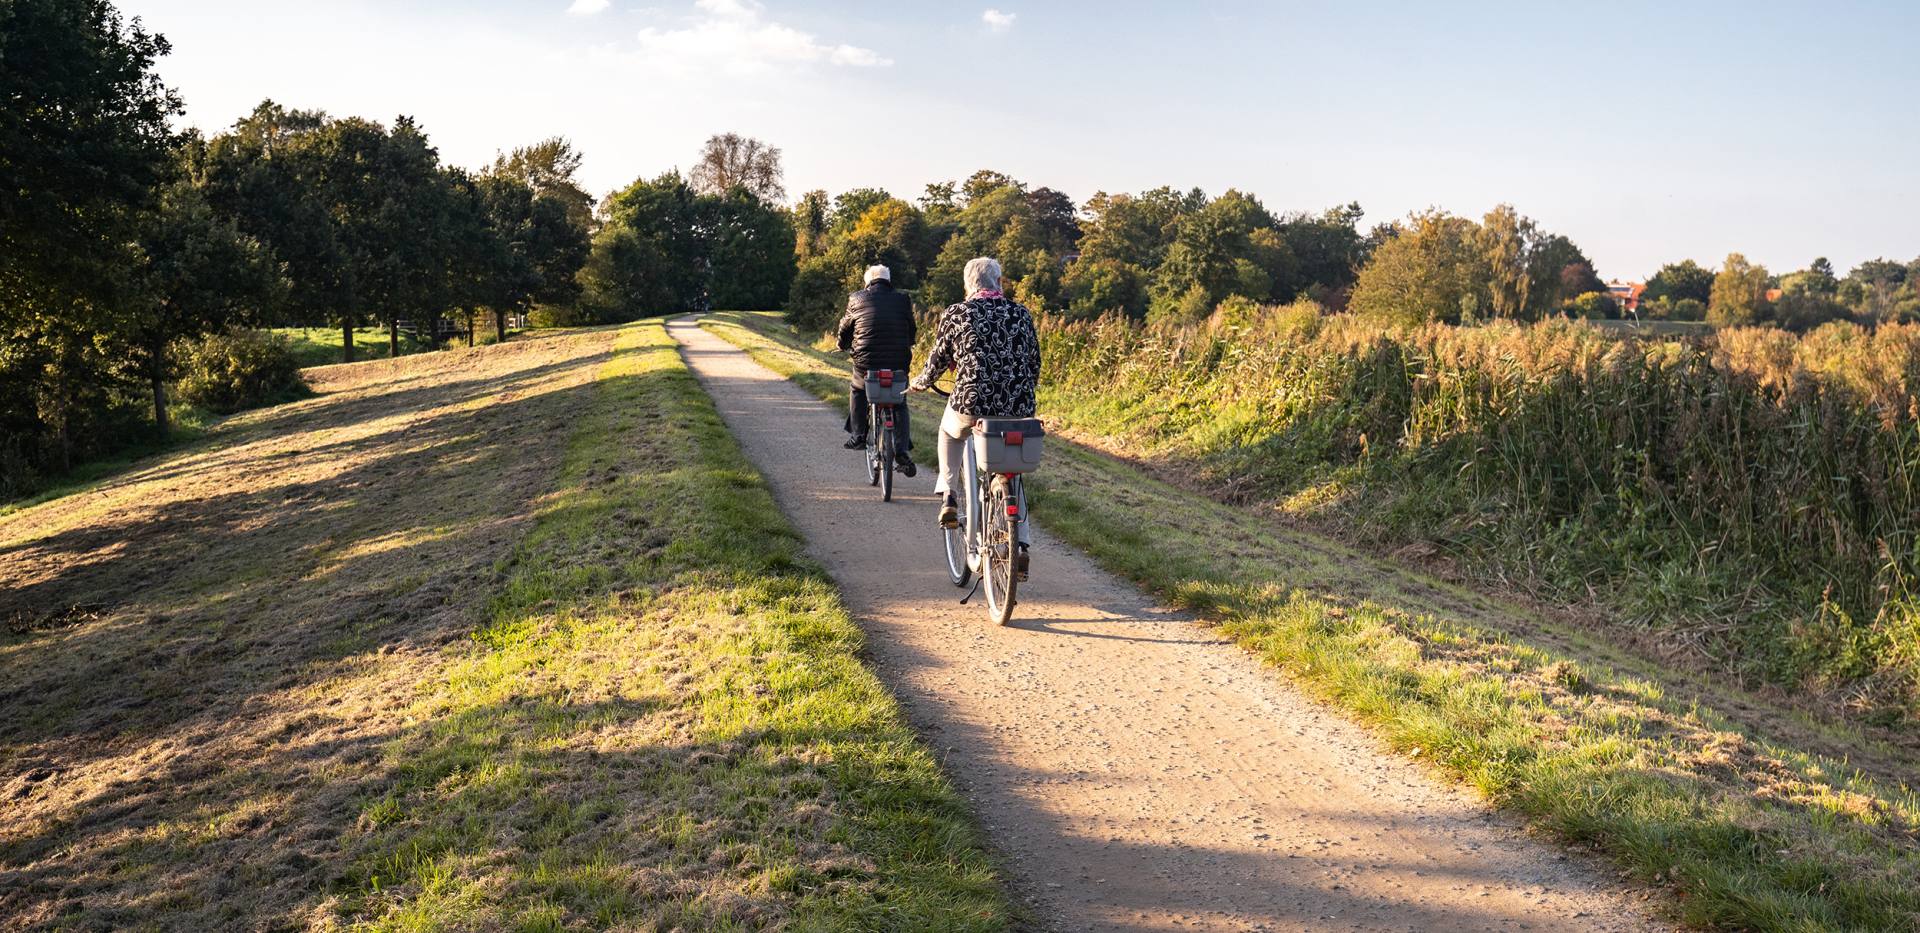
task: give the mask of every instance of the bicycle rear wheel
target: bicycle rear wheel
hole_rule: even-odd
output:
[[[880,427],[880,436],[878,449],[879,465],[879,482],[882,492],[883,502],[890,502],[892,498],[896,466],[894,450],[895,441],[893,437],[891,426]]]
[[[875,433],[875,417],[877,413],[870,405],[868,428],[868,441],[864,451],[866,459],[867,475],[870,486],[878,485],[880,481],[880,463],[877,453],[877,445],[874,439]]]
[[[988,493],[981,545],[983,581],[990,617],[995,624],[1005,626],[1011,621],[1018,583],[1014,565],[1017,548],[1017,531],[1013,514],[1018,506],[1009,494],[1010,484],[996,479]]]

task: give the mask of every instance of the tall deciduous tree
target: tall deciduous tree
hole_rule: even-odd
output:
[[[112,355],[131,321],[133,249],[141,220],[167,170],[174,138],[167,121],[181,110],[180,100],[154,74],[155,60],[169,51],[165,39],[123,19],[107,0],[13,0],[0,7],[0,484],[50,459],[63,469],[73,461],[76,423],[88,417],[82,395],[98,395],[115,362]]]
[[[171,349],[174,341],[239,325],[259,325],[286,286],[279,265],[261,243],[240,231],[231,219],[216,216],[192,176],[176,180],[163,191],[157,210],[147,218],[140,239],[139,289],[143,297],[128,346],[132,363],[150,386],[155,426],[163,436],[169,432],[165,384],[175,376]]]
[[[1436,210],[1411,216],[1399,233],[1384,240],[1358,278],[1349,307],[1359,313],[1398,323],[1458,322],[1467,311],[1489,307],[1485,261],[1475,242],[1476,224]]]
[[[577,175],[582,163],[582,155],[567,138],[555,136],[531,145],[518,147],[497,157],[486,174],[513,178],[527,185],[536,195],[554,200],[564,206],[567,217],[585,233],[592,230],[592,215],[595,199],[577,182]]]
[[[768,204],[780,201],[785,195],[781,150],[757,139],[726,132],[709,138],[688,179],[694,190],[703,194],[722,195],[738,186]]]
[[[1746,326],[1756,324],[1762,319],[1769,276],[1765,268],[1751,263],[1741,254],[1733,253],[1728,256],[1721,270],[1713,279],[1706,319],[1716,327]]]

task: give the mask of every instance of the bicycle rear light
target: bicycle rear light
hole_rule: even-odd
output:
[[[1018,431],[1006,431],[1003,436],[1004,443],[1011,446],[1020,446],[1024,444],[1024,432]]]

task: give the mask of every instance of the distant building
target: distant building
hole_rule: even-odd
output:
[[[1646,284],[1642,282],[1624,282],[1614,280],[1608,283],[1608,294],[1622,310],[1623,314],[1635,314],[1642,296],[1646,288]]]

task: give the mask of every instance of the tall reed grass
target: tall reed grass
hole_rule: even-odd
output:
[[[1886,724],[1920,718],[1920,395],[1920,326],[1859,327],[1836,322],[1801,337],[1770,329],[1733,330],[1689,341],[1620,339],[1574,321],[1522,326],[1392,328],[1299,305],[1249,314],[1244,308],[1190,328],[1143,328],[1122,320],[1042,322],[1044,410],[1049,418],[1129,452],[1169,460],[1226,497],[1341,522],[1377,544],[1427,542],[1473,570],[1565,601],[1595,600],[1676,652],[1695,653],[1743,679],[1806,692]]]

